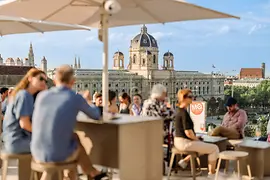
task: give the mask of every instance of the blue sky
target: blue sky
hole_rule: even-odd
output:
[[[189,0],[189,2],[199,5],[235,15],[241,17],[241,20],[228,19],[195,21],[175,23],[171,23],[163,25],[147,25],[149,33],[153,35],[158,41],[160,53],[159,58],[159,63],[161,64],[163,54],[169,50],[175,55],[175,69],[180,70],[198,70],[202,72],[212,72],[212,64],[216,65],[216,70],[232,73],[233,69],[239,72],[240,67],[260,67],[261,63],[265,62],[267,67],[270,66],[270,0]],[[46,56],[50,68],[55,67],[61,64],[73,64],[75,55],[80,56],[81,62],[83,68],[102,68],[102,43],[97,40],[97,30],[91,31],[79,31],[59,32],[40,34],[32,34],[12,35],[0,37],[0,52],[4,59],[11,57],[19,57],[23,58],[27,56],[30,41],[33,44],[36,62],[38,65],[43,56]],[[132,38],[140,32],[140,26],[130,26],[128,27],[114,28],[110,30],[109,61],[112,68],[112,57],[114,52],[118,50],[122,51],[125,56],[125,65],[128,65],[128,49]],[[270,76],[270,71],[267,71]]]

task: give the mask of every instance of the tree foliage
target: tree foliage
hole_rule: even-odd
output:
[[[263,109],[269,107],[270,103],[270,81],[268,80],[264,80],[266,81],[262,81],[257,87],[248,88],[250,87],[245,87],[233,86],[235,87],[230,86],[226,86],[225,89],[224,93],[225,95],[225,99],[231,96],[232,94],[232,89],[233,87],[234,96],[238,101],[239,105],[243,108],[249,107],[254,108],[262,107]]]

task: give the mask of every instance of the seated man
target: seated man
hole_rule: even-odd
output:
[[[219,136],[226,137],[229,139],[242,139],[244,135],[244,128],[247,122],[247,116],[246,112],[238,107],[237,100],[231,97],[227,100],[226,106],[228,111],[224,116],[221,126],[215,128],[211,134],[209,135],[215,136]]]
[[[103,114],[102,98],[102,94],[100,93],[96,93],[94,98],[95,100],[94,105],[99,108],[101,115]]]
[[[34,160],[41,163],[65,163],[77,161],[81,167],[85,174],[89,175],[93,180],[99,180],[106,176],[106,174],[100,172],[93,167],[91,162],[77,135],[74,131],[77,119],[76,118],[79,111],[83,112],[90,118],[98,120],[100,117],[100,113],[98,109],[88,104],[86,100],[81,95],[74,92],[71,89],[75,81],[73,69],[70,66],[66,65],[57,69],[55,80],[56,87],[43,91],[38,95],[35,103],[35,107],[33,115],[31,151]],[[69,172],[68,176],[72,180],[76,180],[76,172]]]

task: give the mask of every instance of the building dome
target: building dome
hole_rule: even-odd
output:
[[[144,24],[143,27],[141,29],[141,33],[137,35],[131,40],[131,44],[130,48],[137,48],[144,47],[149,48],[147,47],[154,48],[158,48],[158,45],[156,40],[152,35],[148,34],[147,29],[147,28]]]
[[[16,60],[16,65],[20,66],[24,65],[23,64],[22,60],[18,57]]]
[[[18,64],[21,63],[21,59],[18,57],[16,60],[17,65]]]
[[[118,51],[114,53],[114,55],[118,55],[123,56],[124,54],[122,52]]]
[[[164,52],[164,56],[173,56],[173,54],[169,51],[165,53]]]
[[[10,58],[6,59],[6,64],[9,65],[14,65],[15,63],[14,59],[13,58]]]

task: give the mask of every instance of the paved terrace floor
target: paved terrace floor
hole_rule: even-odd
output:
[[[17,171],[17,165],[16,161],[11,161],[9,164],[8,176],[7,180],[18,180]],[[228,174],[230,175],[225,175],[224,173],[220,172],[219,175],[220,173],[218,180],[239,180],[236,175],[233,175],[232,172],[231,170]],[[192,178],[186,177],[180,177],[180,175],[174,174],[172,173],[170,180],[192,180]],[[210,177],[207,176],[207,172],[205,171],[204,171],[202,176],[199,176],[195,179],[200,180],[214,180],[214,176]],[[113,176],[113,180],[120,180],[118,176],[118,174],[116,170],[115,171]],[[270,180],[270,177],[265,177],[264,180]],[[86,177],[81,177],[81,180],[86,180]],[[164,177],[163,180],[167,180],[167,177]],[[243,180],[247,178],[242,178]],[[1,177],[1,174],[0,176]],[[0,178],[1,179],[3,178]]]

